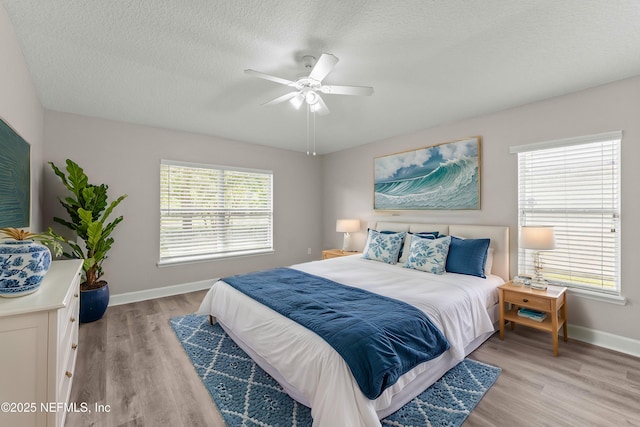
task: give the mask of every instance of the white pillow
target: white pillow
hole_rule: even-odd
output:
[[[486,258],[484,271],[485,275],[486,276],[490,275],[492,272],[492,270],[494,249],[495,248],[489,247],[487,252],[487,256]]]
[[[398,255],[404,241],[406,232],[390,233],[381,233],[375,230],[369,230],[368,236],[362,257],[367,259],[384,262],[390,264],[396,264],[398,260]]]
[[[445,274],[446,261],[451,241],[451,236],[445,237],[433,240],[425,238],[415,237],[411,239],[411,246],[408,257],[403,267],[429,272],[435,274]]]
[[[428,238],[422,236],[432,235],[434,239],[437,238],[438,232],[422,232],[416,233],[408,232],[405,237],[404,243],[400,255],[399,262],[403,264],[405,263],[409,255],[410,252],[412,237],[417,234],[419,238]]]

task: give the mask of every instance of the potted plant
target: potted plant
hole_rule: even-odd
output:
[[[64,186],[71,192],[71,196],[59,200],[69,216],[70,220],[54,217],[54,221],[74,231],[78,239],[72,240],[49,229],[49,234],[58,241],[66,244],[71,250],[62,254],[68,258],[83,259],[83,281],[80,286],[81,293],[80,310],[80,322],[87,323],[100,319],[106,310],[109,300],[109,290],[107,282],[101,279],[103,273],[102,264],[115,240],[110,236],[116,227],[123,219],[122,215],[109,222],[108,220],[114,209],[127,195],[124,195],[108,204],[107,188],[106,184],[97,185],[89,184],[87,176],[81,167],[71,160],[66,159],[66,175],[53,162],[49,162],[54,172],[61,180]]]
[[[50,236],[46,234],[35,234],[24,230],[13,228],[0,228],[0,236],[4,239],[0,244],[0,297],[16,297],[30,294],[38,290],[42,281],[50,266],[51,256],[50,247],[56,255],[62,254],[62,246]]]

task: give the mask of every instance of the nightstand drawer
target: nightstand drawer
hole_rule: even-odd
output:
[[[538,296],[505,290],[504,293],[504,301],[513,304],[520,306],[525,306],[532,309],[537,310],[548,312],[551,311],[551,303],[550,299],[546,298],[538,297]]]

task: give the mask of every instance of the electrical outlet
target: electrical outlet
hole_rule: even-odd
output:
[[[307,253],[309,255],[313,254],[312,253],[312,252],[311,248],[308,248]]]

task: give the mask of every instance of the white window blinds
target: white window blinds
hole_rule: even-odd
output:
[[[194,261],[211,258],[259,253],[273,251],[272,200],[273,176],[272,171],[263,171],[161,160],[160,173],[160,264]]]
[[[512,147],[510,152],[518,154],[519,226],[555,226],[556,250],[540,252],[543,277],[550,282],[618,295],[620,291],[620,185],[620,158],[621,131],[523,146]],[[518,265],[521,273],[533,273],[533,251],[519,249]]]

